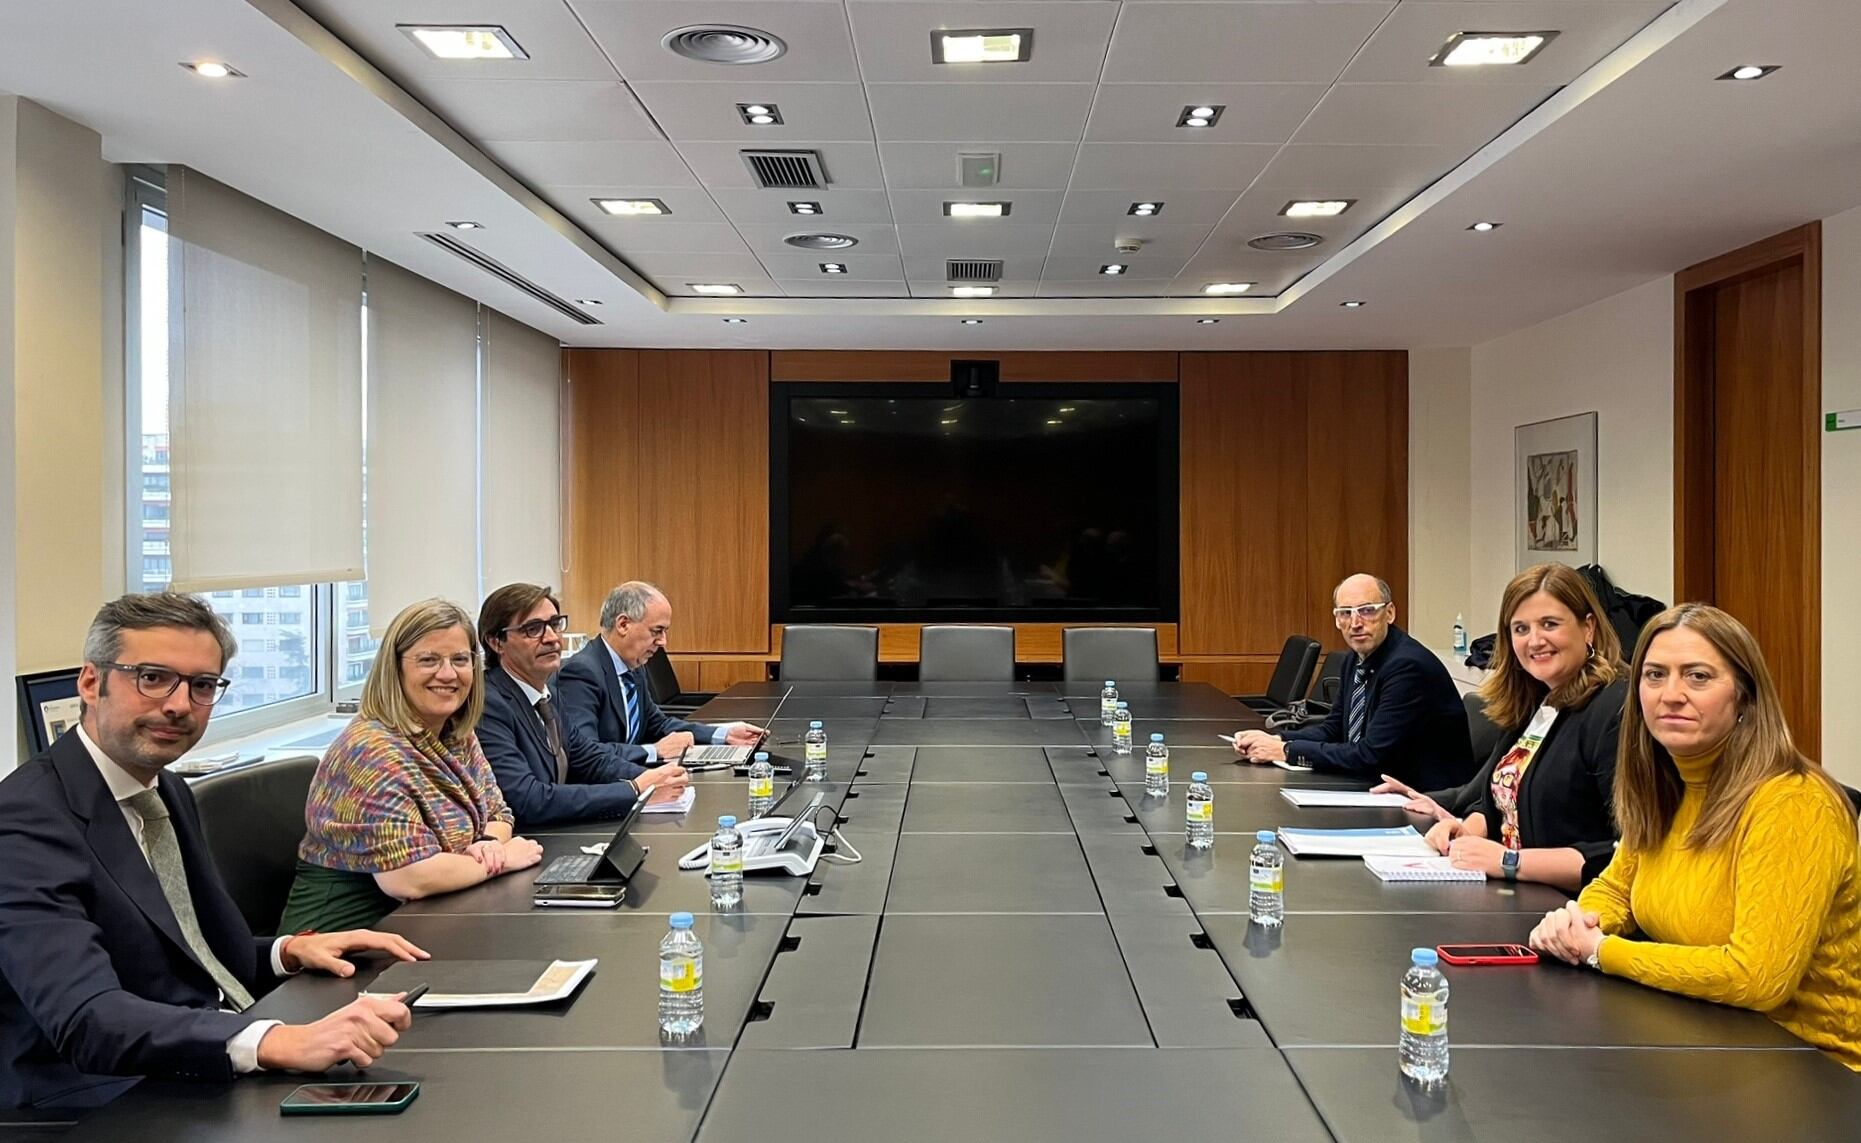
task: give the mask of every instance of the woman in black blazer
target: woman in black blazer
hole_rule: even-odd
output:
[[[1499,625],[1511,645],[1481,688],[1488,717],[1508,731],[1476,777],[1464,787],[1422,796],[1393,783],[1381,788],[1412,794],[1411,808],[1433,813],[1440,819],[1428,834],[1429,843],[1459,867],[1478,869],[1495,879],[1539,881],[1574,892],[1609,865],[1617,837],[1610,807],[1620,726],[1629,686],[1618,637],[1584,579],[1566,565],[1545,563],[1516,576],[1503,594]]]

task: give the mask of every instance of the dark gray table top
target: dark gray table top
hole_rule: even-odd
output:
[[[1050,781],[1043,783],[1006,781],[990,784],[926,781],[925,771],[919,770],[913,783],[902,827],[906,833],[1062,832],[1070,836],[1074,832],[1058,788]]]
[[[915,748],[893,747],[877,747],[873,749],[911,749],[915,751],[912,779],[914,783],[980,783],[1029,782],[1052,785],[1055,777],[1043,750],[1037,746],[920,746]]]
[[[886,907],[888,918],[904,913],[1007,913],[1012,914],[1102,912],[1102,905],[1076,836],[1070,831],[1055,833],[987,834],[905,833],[899,840]]]
[[[768,1014],[745,1025],[738,1046],[742,1048],[853,1048],[863,1001],[863,989],[876,943],[880,919],[879,915],[799,917],[790,924],[784,950],[776,957],[758,997]]]
[[[1229,783],[1214,787],[1214,820],[1216,835],[1237,834],[1250,837],[1260,830],[1287,827],[1320,829],[1339,828],[1374,828],[1412,826],[1424,834],[1433,820],[1398,808],[1297,807],[1286,800],[1280,791],[1283,786],[1321,785],[1302,781],[1287,783]],[[1190,783],[1172,780],[1166,797],[1146,795],[1141,777],[1120,782],[1119,788],[1145,827],[1162,836],[1181,835],[1186,821],[1186,795]],[[1242,849],[1252,849],[1248,839]]]
[[[1508,885],[1499,879],[1481,883],[1385,883],[1378,880],[1358,858],[1304,858],[1288,860],[1285,874],[1286,910],[1303,913],[1523,913],[1534,919],[1568,901],[1571,895],[1550,886],[1525,882]],[[1199,914],[1249,912],[1249,858],[1252,845],[1238,835],[1231,842],[1224,835],[1212,851],[1189,851],[1179,838],[1160,839],[1155,848],[1184,895]]]
[[[1034,720],[1022,719],[950,719],[882,720],[870,740],[872,745],[929,746],[1023,746],[1076,745],[1085,740],[1076,722],[1057,719]]]

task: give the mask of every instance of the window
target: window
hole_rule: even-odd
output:
[[[280,598],[301,598],[303,594],[303,588],[299,586],[284,586],[276,589],[277,596]]]
[[[253,599],[261,599],[265,597],[266,593],[264,589],[242,589],[240,593],[242,598]]]

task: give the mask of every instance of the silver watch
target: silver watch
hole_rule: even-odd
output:
[[[1606,934],[1597,944],[1590,954],[1584,960],[1584,966],[1594,970],[1600,971],[1600,951],[1603,944],[1609,938]]]

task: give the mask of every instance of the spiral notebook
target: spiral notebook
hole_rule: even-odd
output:
[[[1383,882],[1482,882],[1486,880],[1484,873],[1478,870],[1454,867],[1448,856],[1418,857],[1403,857],[1371,854],[1363,857],[1366,867]]]

